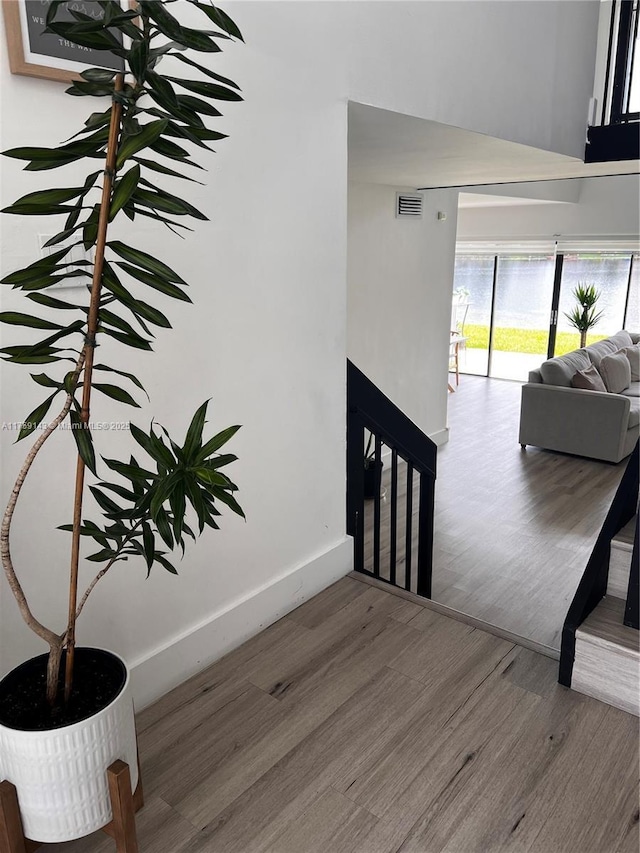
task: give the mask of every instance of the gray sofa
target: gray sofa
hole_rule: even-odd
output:
[[[617,393],[571,387],[577,372],[591,369],[591,365],[602,370],[611,363],[611,358],[601,367],[602,358],[640,341],[640,335],[624,331],[589,346],[544,362],[539,369],[530,372],[529,381],[522,386],[519,440],[523,448],[528,445],[616,463],[631,453],[640,434],[640,384],[635,374],[627,387]]]

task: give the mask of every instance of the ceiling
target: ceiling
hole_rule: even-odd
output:
[[[354,181],[417,188],[462,187],[475,185],[571,178],[618,174],[637,174],[640,170],[640,160],[610,163],[584,164],[581,160],[431,121],[356,103],[349,103],[349,178]]]

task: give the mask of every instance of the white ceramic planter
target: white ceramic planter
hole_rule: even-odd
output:
[[[92,717],[68,726],[48,731],[21,731],[0,725],[0,779],[7,779],[16,786],[25,835],[32,840],[43,842],[69,841],[90,834],[108,823],[112,817],[106,770],[118,758],[129,764],[133,791],[138,781],[136,736],[129,674],[127,669],[126,680],[122,690],[110,704]]]

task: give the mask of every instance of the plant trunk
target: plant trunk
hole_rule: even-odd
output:
[[[61,662],[61,658],[63,649],[63,638],[61,637],[59,643],[50,643],[50,648],[47,666],[46,698],[50,709],[55,706],[57,696]]]
[[[85,358],[83,378],[82,408],[80,414],[81,428],[89,430],[89,426],[93,360],[96,341],[105,249],[112,192],[115,176],[122,108],[120,103],[113,98],[102,195],[100,208],[91,295],[84,348]],[[65,673],[64,699],[68,702],[72,689],[75,640],[75,628],[78,590],[78,573],[85,466],[84,458],[78,453],[76,474],[69,593],[68,624],[65,634],[67,651]],[[117,93],[122,90],[124,81],[123,74],[117,74],[114,89]]]
[[[580,333],[580,347],[582,348],[586,346],[587,340],[587,330],[581,330]]]

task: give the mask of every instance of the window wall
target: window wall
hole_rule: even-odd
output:
[[[597,308],[603,315],[587,337],[589,342],[603,338],[624,327],[640,332],[640,255],[629,251],[579,251],[570,247],[556,251],[539,247],[527,253],[526,247],[504,245],[492,251],[479,251],[476,245],[462,247],[456,257],[454,280],[454,302],[468,302],[464,332],[465,341],[460,366],[462,372],[526,382],[528,372],[548,357],[564,353],[579,347],[580,335],[566,317],[576,303],[573,291],[578,283],[593,283],[601,293]]]

